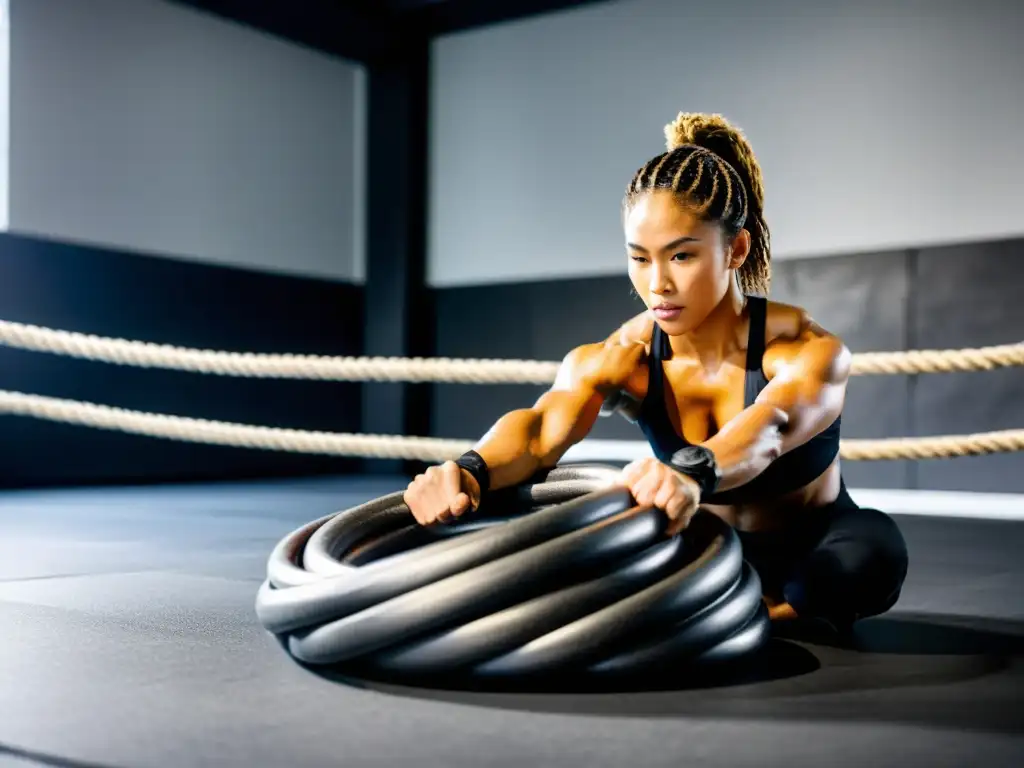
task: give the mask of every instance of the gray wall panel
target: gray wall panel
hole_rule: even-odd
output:
[[[904,349],[907,336],[908,252],[898,251],[827,259],[812,259],[780,262],[775,265],[771,298],[804,307],[824,327],[842,338],[854,353]],[[852,378],[848,387],[842,433],[844,438],[877,438],[910,434],[910,382],[907,376],[858,376]],[[912,468],[908,462],[846,462],[843,470],[848,483],[862,487],[903,488],[912,482]]]
[[[602,340],[630,317],[643,310],[643,304],[632,292],[631,285],[624,269],[622,275],[566,281],[553,281],[519,286],[531,297],[533,348],[537,359],[559,360],[574,347]],[[592,438],[639,440],[644,437],[636,426],[619,417],[599,419],[591,433]]]
[[[1011,343],[1024,340],[1024,302],[1020,299],[1024,282],[1024,242],[1014,240],[926,249],[920,253],[914,284],[914,333],[919,348],[962,348]],[[919,435],[967,433],[1024,427],[1024,371],[1020,367],[982,372],[921,375],[912,401],[914,418]],[[1024,454],[1012,453],[983,457],[919,462],[919,484],[926,488],[986,491],[1024,492]]]
[[[437,351],[438,356],[542,360],[560,361],[573,347],[598,340],[609,334],[624,320],[642,309],[642,304],[631,294],[628,280],[624,276],[569,281],[497,285],[437,291],[438,332]],[[433,434],[447,437],[477,437],[506,411],[531,405],[546,390],[544,386],[513,385],[483,386],[441,384],[434,387]],[[595,438],[640,439],[642,435],[636,427],[618,418],[600,420],[592,433]]]
[[[1001,0],[862,0],[853,4],[813,0],[717,0],[619,0],[442,37],[434,45],[429,283],[437,287],[618,274],[622,240],[617,206],[633,171],[664,148],[662,126],[680,111],[720,112],[744,128],[765,170],[766,208],[777,256],[798,258],[890,250],[959,241],[1024,236],[1018,191],[1024,163],[1017,127],[1024,122],[1024,65],[1018,31],[1024,27],[1024,3]],[[958,115],[984,115],[984,152],[957,151],[973,132]],[[964,190],[987,190],[984,205],[964,205]]]
[[[484,286],[476,288],[436,292],[437,326],[436,355],[440,357],[455,357],[533,359],[534,355],[530,327],[530,295],[514,286]],[[432,435],[450,438],[477,439],[502,413],[532,403],[544,387],[514,385],[477,385],[439,384],[434,387],[432,410]]]
[[[10,121],[9,225],[12,232],[100,247],[287,274],[359,283],[363,281],[365,72],[362,66],[166,0],[15,0],[11,4],[10,103],[4,102]]]
[[[1024,339],[1024,303],[1016,298],[1024,279],[1024,243],[1014,241],[911,252],[901,251],[829,258],[781,261],[775,264],[772,299],[805,307],[824,327],[840,335],[855,353],[922,348],[948,348],[1006,343]],[[438,355],[558,360],[574,346],[601,338],[641,307],[630,294],[625,276],[438,290]],[[880,438],[928,434],[956,434],[1024,426],[1024,372],[1016,368],[979,373],[957,374],[856,376],[850,381],[843,430],[844,438]],[[1002,491],[1024,491],[1024,460],[1019,453],[980,458],[916,462],[846,462],[843,471],[851,487],[959,489]],[[439,385],[434,410],[436,435],[476,438],[506,411],[532,403],[544,387]],[[599,438],[641,440],[637,428],[618,418],[600,420],[592,435]]]

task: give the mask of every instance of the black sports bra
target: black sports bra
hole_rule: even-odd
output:
[[[832,463],[839,451],[841,415],[823,431],[805,443],[780,457],[758,476],[744,485],[715,494],[702,500],[709,504],[729,505],[757,499],[778,497],[806,485],[821,475]],[[674,453],[689,444],[674,430],[666,408],[663,361],[671,357],[669,339],[656,324],[652,335],[648,391],[640,407],[637,423],[659,459],[667,463]],[[762,360],[764,356],[767,301],[763,297],[747,297],[750,315],[750,324],[746,365],[744,407],[751,406],[768,381],[762,370]]]

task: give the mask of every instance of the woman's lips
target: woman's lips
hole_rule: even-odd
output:
[[[653,307],[652,311],[657,318],[661,320],[675,320],[681,313],[683,308],[675,305],[664,304]]]

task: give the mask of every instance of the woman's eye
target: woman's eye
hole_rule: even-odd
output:
[[[692,258],[694,254],[686,253],[678,253],[673,256],[673,260],[678,260],[683,261]]]
[[[640,256],[630,256],[630,258],[635,262],[640,263],[644,263],[648,260],[644,257]]]

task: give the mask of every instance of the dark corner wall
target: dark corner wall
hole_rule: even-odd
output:
[[[232,351],[350,355],[361,354],[362,288],[351,284],[286,276],[0,234],[0,316],[6,320],[104,336],[125,337],[162,344]],[[0,347],[1,388],[144,411],[261,425],[334,431],[360,431],[360,385],[351,383],[246,379],[112,365]],[[19,486],[236,478],[347,471],[356,465],[352,460],[169,441],[13,416],[0,421],[0,485]]]
[[[1024,281],[1024,239],[879,253],[779,261],[775,264],[771,299],[804,306],[827,328],[841,335],[855,352],[974,347],[1018,342],[1024,338],[1024,303],[1018,298]],[[605,337],[622,320],[643,309],[623,276],[440,289],[437,293],[438,318],[437,351],[438,356],[559,360],[573,346]],[[1018,367],[985,372],[855,377],[850,384],[842,431],[846,439],[971,433],[1024,426],[1024,375]],[[919,461],[846,462],[843,473],[854,487],[1024,492],[1024,464],[1019,453],[980,457]],[[476,439],[503,413],[532,403],[542,387],[437,385],[433,405],[434,434],[443,437]],[[593,437],[630,440],[643,439],[638,429],[618,417],[600,420]]]

